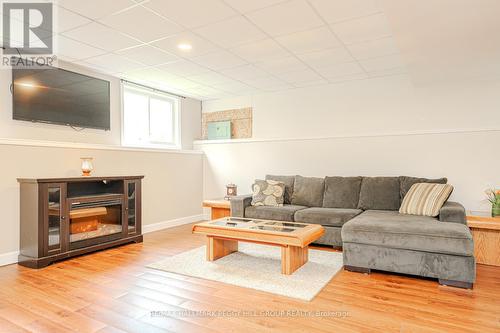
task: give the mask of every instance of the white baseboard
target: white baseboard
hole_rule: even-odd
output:
[[[15,252],[11,252],[0,254],[0,266],[3,266],[13,264],[18,262],[18,258],[19,252],[17,251],[13,251]]]
[[[143,234],[161,230],[173,227],[196,222],[206,219],[204,214],[198,214],[200,215],[195,215],[181,218],[167,221],[160,222],[152,224],[144,225],[142,226],[142,230]]]

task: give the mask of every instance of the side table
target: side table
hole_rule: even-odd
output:
[[[221,199],[215,199],[211,200],[204,200],[203,203],[203,207],[206,207],[211,208],[211,220],[220,219],[218,218],[226,217],[230,216],[230,202],[229,200]]]
[[[474,241],[474,251],[477,263],[496,266],[500,266],[500,217],[492,217],[490,212],[475,212],[469,211],[467,214],[467,224],[471,230]]]

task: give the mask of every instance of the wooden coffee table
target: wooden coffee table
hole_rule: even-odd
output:
[[[238,241],[272,245],[281,247],[282,274],[290,275],[308,261],[308,245],[322,236],[324,232],[324,228],[319,225],[279,221],[263,220],[229,217],[219,219],[207,222],[199,223],[193,226],[193,233],[204,234],[207,236],[207,247],[206,257],[208,261],[214,261],[238,250]]]

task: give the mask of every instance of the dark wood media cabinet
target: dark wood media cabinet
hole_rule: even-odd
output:
[[[42,268],[56,261],[132,242],[142,242],[143,238],[141,231],[141,181],[145,176],[115,176],[111,177],[82,177],[68,178],[18,179],[20,186],[20,253],[18,259],[18,263],[23,266],[33,268]]]

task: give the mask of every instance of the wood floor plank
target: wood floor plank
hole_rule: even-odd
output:
[[[0,267],[0,332],[98,332],[102,333],[183,332],[286,332],[376,332],[435,333],[439,332],[486,333],[500,331],[500,267],[477,265],[477,283],[472,291],[441,286],[434,280],[373,271],[368,275],[341,270],[311,302],[303,301],[223,283],[146,268],[146,265],[206,244],[203,236],[191,234],[191,224],[146,234],[144,243],[127,245],[60,262],[40,270],[34,270],[14,265]],[[311,316],[303,317],[275,313],[292,310],[299,310]],[[345,316],[317,316],[315,311],[337,311]],[[186,316],[186,311],[201,311],[205,315]],[[216,311],[237,314],[240,316],[219,315]]]

